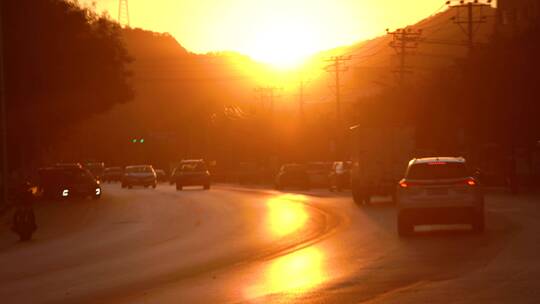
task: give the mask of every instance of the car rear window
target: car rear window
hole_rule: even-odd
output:
[[[188,172],[193,171],[193,172],[206,171],[207,169],[205,163],[199,162],[194,162],[190,163],[184,163],[180,165],[180,171],[184,172]]]
[[[145,167],[128,167],[126,168],[126,172],[131,173],[148,173],[152,172],[152,168],[148,166],[143,166]]]
[[[451,179],[464,178],[469,176],[467,168],[464,163],[446,162],[434,162],[430,163],[425,163],[412,165],[409,169],[406,177],[409,179]]]

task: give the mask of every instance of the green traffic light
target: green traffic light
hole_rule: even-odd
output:
[[[137,143],[137,139],[132,139],[132,143]]]
[[[140,143],[144,143],[145,141],[145,139],[140,139]]]

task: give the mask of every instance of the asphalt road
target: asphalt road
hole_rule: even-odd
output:
[[[487,195],[487,231],[480,235],[468,232],[465,227],[423,227],[416,237],[401,239],[396,234],[394,207],[382,198],[367,208],[355,206],[347,195],[329,193],[323,190],[300,193],[288,193],[219,185],[208,192],[195,188],[178,192],[168,185],[161,185],[156,189],[120,189],[119,185],[106,185],[103,199],[46,203],[36,206],[39,229],[30,243],[19,243],[3,224],[0,228],[0,303],[329,303],[538,303],[540,299],[540,235],[540,200],[538,196],[513,197],[503,193]]]

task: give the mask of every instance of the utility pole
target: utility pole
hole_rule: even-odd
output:
[[[352,56],[333,56],[325,61],[332,63],[326,67],[326,71],[335,74],[335,86],[336,108],[336,137],[335,141],[336,159],[341,159],[342,155],[342,138],[344,129],[343,126],[342,114],[341,103],[341,73],[347,72],[348,68],[345,64],[345,62],[352,60]]]
[[[268,105],[270,109],[271,114],[273,114],[274,110],[274,103],[276,96],[275,92],[281,88],[270,86],[266,87],[259,87],[254,90],[255,92],[259,94],[259,98],[261,101],[261,108],[265,108],[265,103],[268,102]]]
[[[326,67],[326,71],[335,74],[335,86],[336,108],[336,118],[339,124],[341,120],[341,76],[340,78],[341,73],[348,71],[348,67],[345,66],[345,62],[352,60],[352,56],[335,56],[325,60],[332,63]]]
[[[487,17],[482,14],[482,9],[491,6],[492,0],[483,0],[485,1],[475,0],[466,1],[464,0],[457,1],[447,1],[446,4],[452,9],[456,10],[456,16],[452,17],[452,21],[460,27],[467,37],[467,45],[469,50],[469,54],[473,52],[475,45],[475,34],[479,27],[486,22]],[[479,9],[480,13],[478,17],[475,17],[475,9]],[[462,16],[464,9],[466,12],[465,17]],[[459,4],[454,5],[455,2],[458,2]]]
[[[399,85],[404,86],[405,76],[407,73],[411,73],[406,64],[406,57],[410,54],[410,50],[414,50],[418,48],[418,44],[421,38],[422,30],[414,30],[410,28],[406,28],[402,29],[398,29],[392,32],[387,29],[387,33],[392,36],[392,40],[389,45],[396,51],[399,56],[400,61],[399,68],[396,72],[399,76]]]
[[[8,176],[7,131],[7,111],[5,93],[4,54],[3,15],[4,11],[3,6],[3,1],[0,1],[0,121],[0,130],[1,158],[0,160],[1,164],[1,190],[0,204],[7,205],[8,189],[7,184],[8,180]]]
[[[299,115],[301,120],[304,121],[305,117],[305,111],[304,107],[305,103],[304,101],[305,95],[305,87],[307,83],[305,80],[301,79],[299,83],[298,103],[299,107]]]
[[[119,0],[118,15],[118,22],[121,26],[125,26],[130,27],[130,18],[128,0]]]

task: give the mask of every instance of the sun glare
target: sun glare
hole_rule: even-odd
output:
[[[245,294],[246,298],[249,300],[273,294],[282,294],[286,297],[288,295],[292,296],[305,293],[323,283],[327,278],[327,273],[325,267],[325,255],[320,249],[313,247],[309,247],[278,259],[271,263],[266,270],[260,281],[248,287]]]
[[[314,54],[322,48],[315,34],[316,30],[307,23],[303,22],[298,18],[294,21],[287,21],[277,18],[278,22],[261,25],[259,29],[255,30],[256,35],[252,40],[247,42],[244,51],[254,59],[278,68],[293,68],[302,64],[309,56]]]
[[[301,202],[306,200],[305,196],[287,195],[282,195],[271,198],[267,201],[268,213],[268,222],[270,230],[274,235],[281,236],[285,236],[297,231],[305,225],[308,219],[308,214]]]

